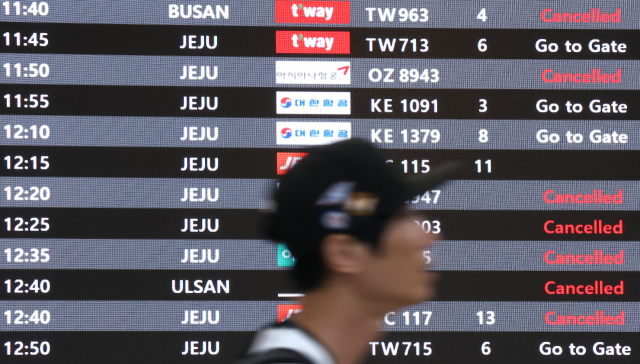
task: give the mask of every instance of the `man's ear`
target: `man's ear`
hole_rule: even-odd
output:
[[[321,242],[320,250],[323,261],[327,269],[331,272],[347,274],[352,274],[360,272],[364,267],[365,260],[370,252],[370,247],[351,235],[341,234],[329,234]]]

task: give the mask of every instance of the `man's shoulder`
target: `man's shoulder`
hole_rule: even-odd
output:
[[[278,324],[257,333],[245,355],[236,364],[283,364],[287,363],[306,364],[334,364],[333,358],[326,348],[321,344],[310,334],[290,321],[285,321],[284,323]]]

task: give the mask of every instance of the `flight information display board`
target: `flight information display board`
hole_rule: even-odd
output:
[[[295,261],[285,245],[267,241],[260,227],[261,210],[273,207],[269,196],[282,176],[314,146],[359,137],[383,149],[398,174],[421,175],[447,160],[460,160],[467,166],[459,178],[407,202],[411,209],[424,210],[428,219],[417,222],[427,234],[441,234],[444,239],[424,252],[425,266],[441,273],[437,299],[386,314],[379,327],[389,335],[369,344],[367,363],[637,363],[640,359],[640,223],[640,165],[640,3],[633,0],[585,1],[440,0],[354,1],[258,0],[8,1],[0,3],[1,162],[0,183],[0,363],[230,363],[241,352],[253,333],[302,309],[287,276]]]

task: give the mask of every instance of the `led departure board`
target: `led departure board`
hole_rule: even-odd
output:
[[[364,0],[342,1],[270,0],[208,0],[184,2],[157,0],[51,0],[43,1],[5,1],[0,4],[0,150],[0,224],[0,363],[232,363],[256,332],[301,310],[300,294],[287,278],[295,259],[284,244],[268,241],[261,227],[261,210],[272,208],[271,194],[280,178],[314,146],[352,138],[365,139],[384,151],[398,174],[420,175],[451,159],[466,165],[459,178],[406,202],[411,209],[424,210],[428,219],[415,222],[428,234],[441,234],[443,239],[424,252],[425,268],[440,272],[437,299],[385,314],[379,326],[387,335],[368,345],[367,363],[638,363],[640,359],[640,186],[640,2],[632,0],[521,1],[517,0]]]

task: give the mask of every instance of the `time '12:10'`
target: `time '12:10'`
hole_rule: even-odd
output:
[[[3,127],[6,132],[6,138],[9,139],[39,139],[48,139],[51,134],[51,128],[47,125],[32,125],[28,127],[23,126],[18,124],[14,125],[7,124]]]

